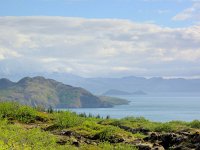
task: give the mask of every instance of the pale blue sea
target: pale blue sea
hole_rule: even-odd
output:
[[[149,94],[145,96],[117,96],[123,98],[124,98],[130,101],[131,101],[129,105],[126,105],[116,106],[112,108],[89,108],[69,109],[77,113],[81,113],[85,112],[87,114],[91,113],[91,114],[95,115],[99,114],[101,116],[105,117],[108,115],[113,118],[122,118],[128,116],[133,116],[135,117],[142,116],[150,120],[155,121],[159,121],[164,122],[174,120],[191,121],[195,119],[196,119],[200,120],[200,93],[192,93],[188,94],[184,93],[170,93],[166,94]]]

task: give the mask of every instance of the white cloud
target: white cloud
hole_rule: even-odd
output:
[[[8,49],[9,48],[0,47],[0,60],[3,60],[9,58],[14,58],[21,57],[21,53],[20,55],[18,52]]]
[[[196,22],[198,20],[200,20],[200,1],[196,1],[194,0],[192,6],[188,8],[187,8],[173,17],[172,19],[175,21],[180,21],[191,20],[191,19],[195,21]]]
[[[112,70],[115,71],[131,71],[133,69],[131,68],[130,68],[122,66],[115,66],[117,67],[113,67]]]
[[[29,73],[38,72],[68,72],[80,75],[89,76],[120,75],[127,75],[162,76],[176,76],[187,74],[187,76],[189,71],[192,77],[197,74],[200,68],[200,26],[197,25],[186,28],[169,28],[163,27],[150,23],[138,23],[127,20],[113,19],[92,19],[78,18],[56,17],[0,17],[0,74],[23,72]]]

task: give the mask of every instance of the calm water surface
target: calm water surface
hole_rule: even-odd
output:
[[[131,101],[129,105],[126,105],[116,106],[112,108],[89,108],[69,109],[78,113],[82,113],[84,112],[87,114],[91,113],[91,114],[95,115],[99,114],[101,116],[105,117],[108,115],[113,118],[122,118],[128,116],[142,116],[153,121],[162,121],[162,122],[174,120],[192,121],[192,120],[196,119],[200,120],[200,93],[195,93],[191,94],[158,94],[154,95],[154,94],[143,96],[120,96],[118,97],[124,98],[130,101]]]

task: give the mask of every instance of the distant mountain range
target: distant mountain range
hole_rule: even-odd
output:
[[[112,89],[122,91],[129,93],[131,93],[135,91],[142,91],[148,94],[149,93],[153,92],[153,93],[174,92],[188,92],[186,93],[193,92],[200,92],[200,79],[185,79],[181,78],[165,79],[161,77],[156,77],[148,78],[131,76],[127,77],[117,78],[85,78],[71,74],[65,73],[58,73],[54,72],[56,73],[39,73],[43,76],[48,77],[46,78],[51,78],[69,85],[81,87],[88,90],[93,93],[101,95],[102,94]],[[16,79],[17,77],[18,76],[13,77],[12,75],[10,79]]]
[[[85,78],[69,74],[63,74],[55,73],[51,74],[46,74],[46,76],[48,76],[61,82],[75,86],[79,86],[84,88],[96,94],[102,94],[108,91],[109,90],[113,89],[130,93],[137,91],[142,91],[148,94],[149,93],[157,93],[174,92],[181,93],[181,92],[185,93],[196,92],[200,92],[200,79],[187,79],[181,78],[165,79],[161,77],[156,77],[148,78],[131,76],[127,77],[117,78]]]
[[[128,92],[118,90],[112,89],[110,90],[109,90],[102,94],[103,95],[113,96],[116,95],[122,95],[120,96],[125,95],[146,95],[148,94],[142,91]]]
[[[85,108],[108,107],[112,107],[115,103],[112,101],[116,98],[111,98],[111,101],[105,97],[99,97],[92,94],[83,88],[75,87],[61,83],[51,79],[46,79],[43,77],[35,77],[31,78],[29,77],[25,77],[17,82],[13,82],[5,78],[1,79],[0,80],[0,101],[16,101],[25,104],[34,106],[38,106],[38,105],[47,107],[52,106],[52,107],[67,108],[81,108],[79,107]],[[123,100],[116,99],[117,103],[115,104],[119,103],[119,101],[127,103],[127,101]]]

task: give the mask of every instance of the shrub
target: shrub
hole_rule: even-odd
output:
[[[64,112],[54,113],[54,124],[59,127],[64,128],[75,127],[73,126],[81,125],[83,123],[84,119],[85,118],[80,117],[75,113],[74,113],[68,111]]]
[[[119,143],[124,141],[124,140],[128,141],[132,141],[134,139],[134,135],[129,132],[124,131],[124,130],[114,126],[107,126],[105,127],[98,132],[94,137],[95,138],[96,138],[103,142],[107,141],[113,143]]]
[[[199,120],[195,120],[189,123],[190,128],[191,127],[194,128],[198,128],[199,130],[200,126],[200,121]]]
[[[19,108],[19,104],[15,102],[0,102],[0,116],[3,118],[15,118],[16,112]]]
[[[27,123],[34,122],[37,114],[37,111],[31,107],[23,105],[21,106],[20,106],[18,110],[16,112],[16,116],[17,120],[21,121],[22,122]]]
[[[105,129],[99,133],[98,134],[100,140],[103,141],[109,141],[113,136],[116,131],[114,128],[107,128]]]
[[[19,120],[19,121],[27,123],[32,122],[34,121],[36,116],[37,112],[35,109],[29,106],[23,105],[18,104],[20,103],[12,102],[1,102],[0,105],[0,114],[1,118],[14,119]]]
[[[174,129],[172,125],[168,123],[157,123],[159,124],[155,125],[155,128],[153,130],[157,132],[172,132]]]

